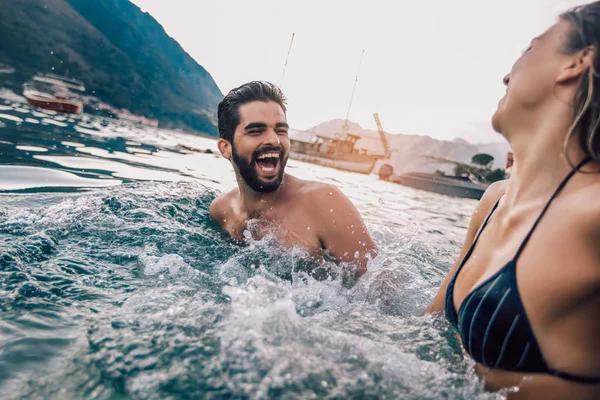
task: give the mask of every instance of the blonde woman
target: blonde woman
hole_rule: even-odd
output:
[[[457,329],[465,351],[477,362],[477,370],[490,390],[518,387],[509,398],[553,399],[557,398],[600,399],[600,15],[600,1],[571,10],[561,15],[557,23],[539,37],[535,38],[504,79],[507,91],[492,119],[493,127],[511,143],[515,160],[510,180],[492,185],[486,192],[473,216],[461,254],[425,313],[444,311],[448,319]]]

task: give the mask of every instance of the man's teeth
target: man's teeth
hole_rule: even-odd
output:
[[[273,158],[277,158],[278,159],[280,155],[276,152],[271,152],[269,153],[265,153],[258,156],[257,159]]]

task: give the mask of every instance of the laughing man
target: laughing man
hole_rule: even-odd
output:
[[[359,213],[346,196],[337,188],[330,184],[299,179],[284,172],[289,153],[290,143],[286,113],[285,97],[278,87],[268,82],[251,82],[230,91],[218,105],[219,149],[222,155],[232,163],[239,187],[216,198],[210,206],[210,217],[235,239],[243,239],[249,220],[254,221],[249,231],[256,240],[270,233],[288,245],[304,247],[316,261],[327,255],[353,266],[357,277],[365,272],[368,259],[375,256],[376,248]]]

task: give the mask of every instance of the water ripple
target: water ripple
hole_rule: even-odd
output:
[[[423,399],[498,398],[483,391],[469,361],[464,359],[454,332],[441,316],[415,317],[428,305],[457,254],[476,202],[442,197],[362,176],[290,161],[290,172],[302,178],[324,180],[342,188],[359,208],[381,252],[370,264],[368,272],[351,289],[341,284],[342,266],[324,263],[322,280],[314,279],[301,249],[283,250],[272,236],[243,245],[231,240],[211,222],[207,209],[217,194],[236,184],[228,162],[211,154],[186,150],[190,148],[214,149],[214,141],[155,129],[144,130],[83,115],[73,122],[46,113],[27,111],[47,125],[22,122],[28,108],[6,104],[1,107],[0,149],[5,171],[41,170],[51,182],[16,182],[15,175],[1,178],[23,189],[21,193],[6,191],[0,195],[0,394],[1,398],[113,399],[390,398]],[[41,148],[49,150],[42,155],[34,153]]]

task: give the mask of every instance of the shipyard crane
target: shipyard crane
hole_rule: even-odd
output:
[[[379,113],[374,113],[373,115],[376,122],[381,141],[384,149],[385,154],[384,159],[389,159],[391,154],[390,146],[384,131],[381,124],[378,114]]]

